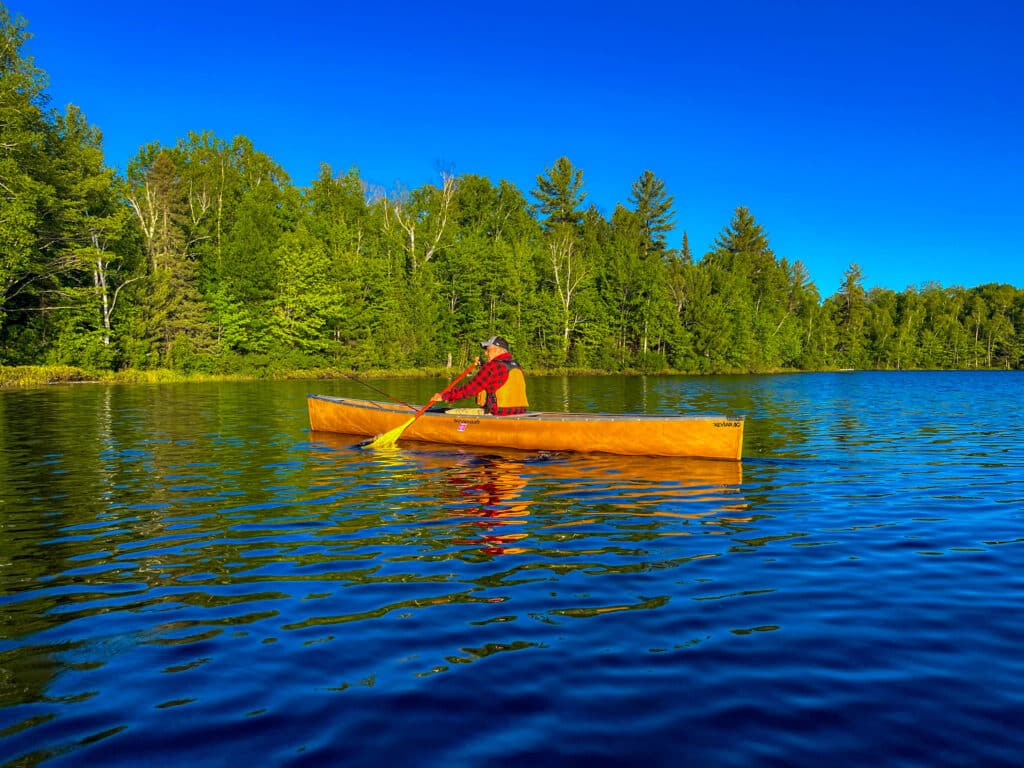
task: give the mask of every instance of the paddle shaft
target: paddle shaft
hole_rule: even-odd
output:
[[[477,366],[477,362],[475,359],[460,375],[446,386],[440,393],[444,394],[451,390],[455,385],[471,372]],[[413,417],[414,420],[424,413],[432,404],[433,400],[428,400],[428,402],[421,408],[417,411]]]

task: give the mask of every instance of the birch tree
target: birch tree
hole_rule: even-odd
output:
[[[568,357],[572,334],[582,323],[584,318],[576,311],[580,292],[588,277],[588,272],[584,264],[574,233],[569,228],[562,228],[548,240],[548,261],[554,294],[559,308],[560,334],[563,354]]]
[[[440,247],[444,244],[452,229],[450,225],[453,198],[456,191],[456,178],[451,172],[442,172],[440,189],[429,184],[409,195],[397,193],[388,200],[388,217],[384,220],[387,226],[397,226],[404,235],[403,244],[411,272],[416,272],[435,257]]]

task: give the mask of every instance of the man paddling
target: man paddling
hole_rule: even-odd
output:
[[[487,359],[479,371],[465,384],[437,393],[431,398],[430,403],[442,401],[453,402],[476,394],[478,406],[482,406],[482,413],[498,416],[515,415],[525,413],[528,407],[524,374],[521,365],[512,358],[508,341],[500,336],[494,336],[480,343],[484,349]]]

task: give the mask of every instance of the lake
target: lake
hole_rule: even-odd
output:
[[[565,766],[864,766],[1020,765],[1024,760],[1024,454],[1020,439],[1024,372],[854,372],[734,377],[533,377],[530,404],[544,410],[643,412],[695,411],[746,415],[746,438],[742,463],[587,455],[476,451],[403,443],[394,453],[360,450],[355,439],[308,432],[306,393],[379,397],[357,381],[53,387],[0,393],[0,765],[93,766]],[[419,403],[440,387],[440,380],[375,380],[370,384],[401,401]]]

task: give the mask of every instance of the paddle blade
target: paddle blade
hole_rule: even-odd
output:
[[[416,417],[414,416],[402,424],[378,436],[369,442],[365,444],[364,448],[373,449],[382,449],[393,448],[399,438],[406,428],[414,422]]]

